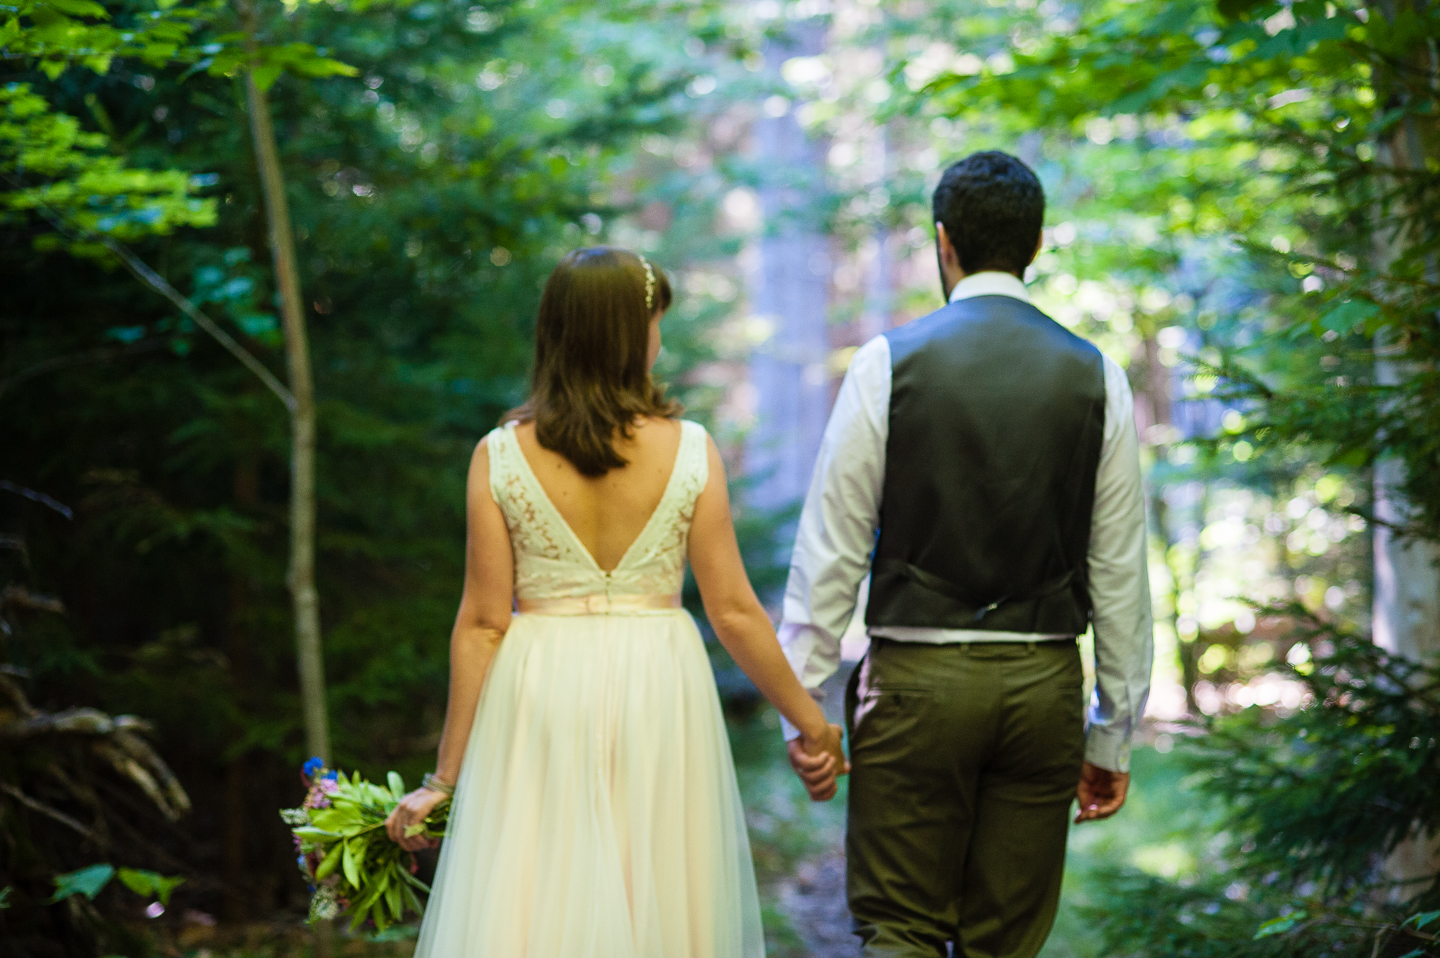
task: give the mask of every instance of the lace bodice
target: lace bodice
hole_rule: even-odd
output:
[[[550,501],[521,451],[512,423],[493,430],[488,437],[491,493],[504,514],[514,555],[515,596],[519,601],[597,595],[673,595],[681,590],[690,527],[697,497],[708,480],[708,455],[705,429],[697,423],[682,421],[682,437],[671,476],[657,508],[614,570],[604,572]]]

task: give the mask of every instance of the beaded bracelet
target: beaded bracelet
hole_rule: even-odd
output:
[[[453,796],[455,787],[442,781],[433,773],[426,773],[422,780],[422,787],[438,792],[447,796]]]

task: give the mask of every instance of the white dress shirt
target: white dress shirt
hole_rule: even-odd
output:
[[[829,419],[801,517],[786,590],[779,639],[791,665],[805,687],[818,696],[818,687],[839,668],[841,638],[854,615],[859,585],[869,572],[877,535],[885,473],[891,387],[889,340],[879,335],[855,352]],[[1087,559],[1093,617],[1096,687],[1088,712],[1086,759],[1101,768],[1128,772],[1131,737],[1146,706],[1153,658],[1153,632],[1147,569],[1145,517],[1132,394],[1123,369],[1107,356],[1103,358],[1106,397],[1104,426]],[[944,643],[1046,640],[1072,636],[891,626],[868,629],[870,635],[917,643]],[[987,271],[965,276],[952,291],[950,302],[981,295],[1003,295],[1030,302],[1022,281],[1010,273]],[[800,733],[782,720],[787,740]]]

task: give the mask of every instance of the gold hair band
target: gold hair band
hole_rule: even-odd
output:
[[[651,265],[646,258],[642,255],[637,254],[645,270],[646,275],[645,294],[645,301],[647,313],[653,312],[653,298],[655,283],[654,273]]]

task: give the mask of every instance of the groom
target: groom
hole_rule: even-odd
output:
[[[872,579],[865,619],[871,647],[846,689],[851,771],[846,848],[849,907],[866,956],[943,957],[952,941],[956,958],[1033,958],[1047,938],[1057,910],[1071,802],[1079,798],[1077,822],[1110,817],[1126,799],[1131,738],[1148,696],[1152,641],[1143,502],[1132,394],[1119,366],[1030,304],[1021,276],[1040,248],[1045,196],[1032,170],[1008,153],[981,151],[947,168],[933,196],[937,249],[947,306],[870,341],[856,353],[838,394],[803,510],[785,597],[781,641],[804,686],[815,691],[840,665],[839,646],[867,572]],[[791,761],[816,800],[836,793],[833,759],[810,759],[789,727]],[[1096,685],[1086,724],[1077,636],[1093,626]]]

